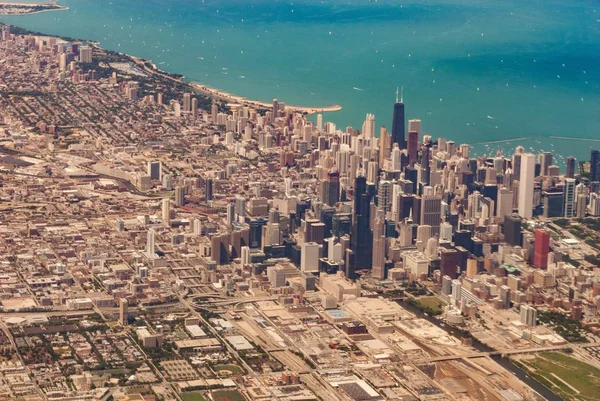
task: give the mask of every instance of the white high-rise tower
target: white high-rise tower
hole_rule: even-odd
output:
[[[375,115],[373,114],[367,114],[366,117],[364,124],[363,122],[363,127],[362,132],[363,136],[368,139],[373,138],[375,131]]]
[[[156,254],[155,253],[155,233],[154,229],[150,229],[147,234],[147,244],[146,248],[147,256],[150,258],[154,258]]]
[[[521,154],[520,178],[519,183],[518,214],[525,219],[531,219],[533,214],[533,200],[534,190],[535,168],[535,163],[536,159],[535,155],[528,153]]]

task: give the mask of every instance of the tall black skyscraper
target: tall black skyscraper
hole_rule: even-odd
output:
[[[402,95],[398,100],[398,90],[396,96],[396,102],[394,106],[393,118],[392,131],[392,142],[391,144],[392,148],[397,143],[400,149],[406,149],[407,145],[405,131],[405,112]]]
[[[372,191],[369,190],[365,176],[358,176],[355,181],[354,206],[354,216],[351,237],[351,248],[354,253],[354,271],[371,267],[372,261],[372,233],[370,227],[370,204],[373,197]]]
[[[592,150],[591,152],[590,167],[590,180],[593,182],[600,181],[600,151],[598,150]]]
[[[567,158],[566,165],[566,177],[569,178],[574,178],[575,174],[576,164],[576,160],[574,157],[570,156]]]
[[[522,246],[522,236],[521,231],[522,223],[519,217],[515,216],[508,215],[504,217],[504,230],[505,240],[509,245],[514,246]]]

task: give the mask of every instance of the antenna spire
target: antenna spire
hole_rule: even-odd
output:
[[[401,93],[400,102],[403,103],[403,85],[401,88]]]
[[[396,95],[396,103],[399,103],[399,89],[397,86]]]

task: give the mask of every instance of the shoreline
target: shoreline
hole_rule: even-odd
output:
[[[53,0],[45,3],[22,3],[16,2],[0,1],[0,7],[8,6],[25,7],[32,7],[30,8],[39,7],[43,7],[52,6],[55,8],[51,8],[39,10],[20,13],[8,13],[0,12],[0,16],[25,16],[54,11],[64,11],[69,10],[69,7],[59,5],[57,0]]]
[[[203,84],[191,81],[186,81],[184,77],[179,78],[175,77],[170,73],[160,70],[151,60],[147,60],[125,53],[121,53],[130,58],[140,68],[144,71],[150,74],[160,75],[161,77],[189,85],[195,91],[211,98],[243,105],[266,109],[272,108],[272,103],[265,102],[257,100],[248,99],[242,96],[234,95],[224,91],[213,88]],[[323,107],[315,107],[291,105],[286,104],[285,107],[299,113],[310,115],[323,112],[333,112],[342,110],[342,105],[330,105]],[[94,44],[94,47],[105,50],[99,44]],[[153,68],[148,67],[147,63],[151,63]]]

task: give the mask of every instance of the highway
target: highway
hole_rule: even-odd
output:
[[[480,352],[465,354],[450,355],[434,357],[415,361],[415,364],[422,364],[455,360],[462,359],[480,358],[483,357],[507,355],[515,355],[520,354],[544,352],[559,351],[572,348],[572,345],[564,345],[560,346],[541,347],[505,350],[486,352]]]

